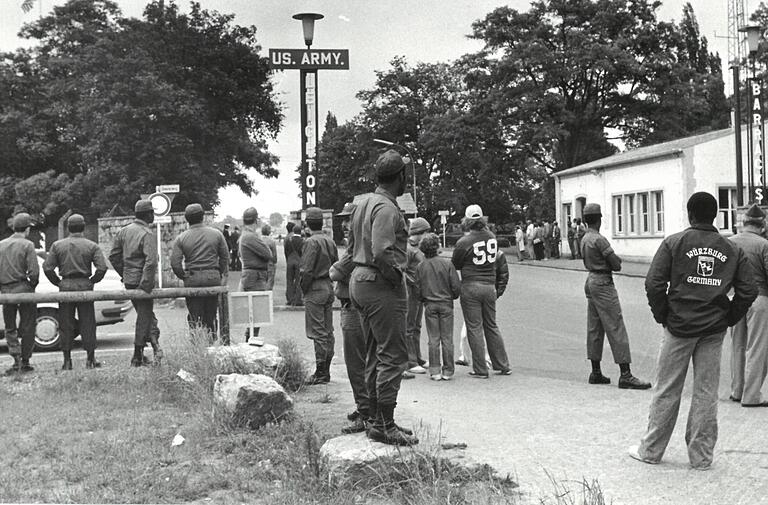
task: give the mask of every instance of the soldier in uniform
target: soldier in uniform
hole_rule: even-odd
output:
[[[350,276],[356,265],[348,254],[331,266],[329,273],[331,280],[336,282],[334,289],[334,293],[341,303],[341,309],[340,314],[345,366],[355,402],[356,410],[347,416],[352,424],[341,429],[343,433],[358,433],[366,430],[366,423],[371,415],[368,394],[365,377],[366,355],[366,344],[359,312],[351,301],[349,291],[349,284]],[[337,217],[347,218],[353,214],[355,206],[347,203]]]
[[[286,260],[286,297],[287,305],[292,306],[302,306],[303,304],[299,281],[299,270],[304,239],[300,235],[294,233],[295,223],[289,221],[286,226],[287,233],[284,243],[284,252]],[[301,232],[300,226],[297,231]]]
[[[754,273],[754,280],[758,290],[758,296],[745,315],[732,329],[731,377],[732,381],[730,400],[740,402],[743,407],[768,407],[768,401],[764,401],[761,391],[768,369],[768,241],[762,235],[765,222],[765,214],[757,204],[753,204],[748,210],[744,219],[744,227],[742,231],[729,239],[742,249]]]
[[[171,267],[176,276],[183,281],[185,287],[205,287],[226,285],[228,276],[230,258],[226,240],[220,231],[203,223],[204,211],[200,204],[194,203],[185,207],[185,218],[189,224],[189,229],[177,237],[173,245],[170,261]],[[202,325],[215,341],[216,335],[216,321],[218,306],[218,294],[209,296],[187,297],[188,321],[191,328]]]
[[[418,266],[424,259],[424,255],[419,248],[419,243],[424,234],[430,231],[430,225],[426,219],[417,217],[412,220],[409,226],[409,236],[407,250],[407,260],[405,273],[408,292],[408,306],[406,332],[406,340],[409,356],[408,368],[405,374],[424,374],[428,371],[424,367],[426,361],[422,359],[420,344],[420,339],[424,306],[420,299],[415,295],[415,273]]]
[[[98,244],[84,237],[85,221],[81,214],[72,214],[66,222],[70,235],[53,243],[43,266],[44,275],[62,292],[71,291],[92,291],[95,284],[103,279],[107,270],[106,260]],[[61,346],[64,361],[61,370],[72,370],[71,350],[76,331],[75,309],[77,313],[78,326],[87,355],[86,368],[98,368],[102,364],[95,359],[96,337],[96,327],[94,302],[59,303],[59,317],[61,333]]]
[[[473,371],[469,372],[471,377],[488,380],[489,373],[485,356],[486,344],[493,369],[501,375],[511,375],[510,365],[501,334],[496,321],[496,301],[505,291],[508,281],[508,266],[494,234],[489,230],[480,205],[469,205],[465,211],[465,223],[470,233],[458,240],[452,255],[453,266],[460,272],[462,280],[460,302],[467,331],[467,336],[472,356]]]
[[[746,255],[739,247],[720,235],[713,223],[718,213],[718,201],[708,193],[696,192],[687,201],[689,228],[665,238],[655,255],[645,280],[646,294],[654,319],[665,328],[657,364],[657,387],[651,403],[647,430],[640,443],[629,448],[629,456],[645,463],[656,464],[661,460],[674,430],[689,364],[693,364],[693,391],[685,438],[691,468],[698,470],[709,470],[718,434],[717,415],[722,343],[728,326],[733,326],[743,317],[758,294],[758,288],[752,281],[754,274]]]
[[[334,352],[335,340],[333,330],[332,305],[334,299],[333,286],[329,276],[330,267],[339,259],[336,246],[332,239],[322,231],[323,215],[321,209],[314,207],[306,209],[306,222],[312,234],[304,241],[300,269],[301,289],[304,295],[306,335],[314,342],[316,365],[316,371],[308,380],[308,384],[318,384],[330,382],[330,367]]]
[[[262,239],[269,248],[272,255],[267,268],[268,275],[267,282],[267,290],[273,290],[275,278],[277,259],[277,250],[275,241],[271,237],[272,229],[270,225],[266,224],[261,227],[261,231]]]
[[[115,237],[109,256],[109,261],[120,276],[126,289],[140,289],[148,293],[154,288],[157,271],[158,255],[155,237],[149,226],[154,220],[154,212],[150,200],[139,200],[135,205],[135,220],[120,230]],[[154,351],[155,361],[158,365],[163,354],[159,344],[159,331],[156,317],[153,311],[153,299],[133,299],[132,303],[136,312],[134,354],[131,360],[131,366],[138,367],[146,364],[143,351],[146,342],[150,342]]]
[[[374,167],[378,185],[375,191],[359,203],[353,215],[350,230],[350,243],[347,253],[355,264],[350,283],[350,298],[360,313],[367,348],[366,381],[369,399],[370,428],[367,435],[373,440],[395,445],[411,445],[419,443],[411,431],[398,427],[393,418],[403,371],[407,365],[408,355],[405,340],[407,304],[407,295],[404,277],[406,262],[407,234],[405,223],[396,202],[396,197],[403,194],[406,180],[405,164],[400,154],[393,150],[388,150],[377,159]]]
[[[12,219],[13,235],[0,241],[0,294],[33,293],[39,281],[39,268],[33,243],[28,238],[32,222],[29,213],[18,213]],[[2,306],[5,329],[5,334],[10,354],[14,360],[12,367],[7,370],[6,374],[17,372],[30,372],[35,369],[29,364],[34,345],[37,310],[35,303],[23,303],[19,304],[7,303]],[[17,312],[19,316],[18,328],[16,320]]]
[[[622,389],[647,389],[651,387],[650,383],[643,381],[632,375],[630,368],[631,358],[628,336],[624,323],[618,296],[613,280],[612,271],[621,271],[621,260],[615,253],[606,238],[599,233],[602,215],[599,204],[592,203],[585,206],[582,214],[588,228],[580,242],[580,253],[585,267],[589,272],[584,288],[588,304],[587,321],[587,356],[593,367],[588,380],[589,384],[610,384],[610,379],[602,374],[600,363],[602,358],[604,338],[607,334],[615,362],[620,366],[620,375],[618,387]]]
[[[242,271],[240,285],[240,291],[267,291],[269,279],[268,267],[272,257],[272,252],[257,231],[258,212],[255,208],[249,207],[243,213],[244,228],[240,241],[240,255],[242,263]],[[245,339],[247,343],[251,339],[250,329],[246,329]],[[257,339],[259,335],[259,328],[254,328],[253,338]],[[261,341],[254,340],[253,344],[262,345]]]

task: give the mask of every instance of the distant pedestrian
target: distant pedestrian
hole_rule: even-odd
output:
[[[272,290],[274,286],[277,261],[277,250],[275,240],[271,238],[272,229],[270,225],[264,224],[261,229],[262,239],[269,248],[272,255],[272,257],[268,264],[267,270],[268,274],[267,283],[267,290]]]
[[[407,292],[403,275],[406,265],[407,233],[404,219],[397,205],[396,198],[404,193],[406,179],[404,162],[400,154],[393,150],[389,150],[378,157],[374,165],[377,182],[376,190],[358,203],[352,218],[347,253],[356,265],[351,277],[350,296],[361,315],[361,320],[367,344],[366,378],[371,407],[371,422],[368,436],[372,440],[394,445],[413,445],[419,442],[412,432],[397,425],[394,416],[403,371],[407,365],[408,355],[405,341],[407,304]]]
[[[13,235],[0,241],[0,294],[34,293],[39,281],[39,267],[33,243],[28,238],[32,223],[31,216],[26,213],[17,213],[12,219]],[[2,307],[6,340],[9,352],[14,361],[13,365],[5,373],[30,372],[34,370],[30,363],[35,341],[37,310],[35,303],[5,303]],[[17,327],[17,313],[20,317]]]
[[[286,226],[287,233],[284,242],[284,253],[286,260],[286,303],[290,306],[303,306],[302,295],[299,280],[299,270],[304,239],[299,235],[295,234],[294,230],[296,226],[294,222],[288,222]],[[300,226],[296,231],[301,232]]]
[[[365,336],[363,330],[360,313],[351,301],[349,290],[349,282],[351,274],[355,267],[352,257],[347,254],[331,266],[329,273],[331,280],[336,282],[334,289],[335,296],[339,299],[341,306],[340,314],[343,345],[344,360],[356,407],[355,411],[346,417],[353,423],[344,427],[341,431],[346,434],[366,431],[368,419],[373,416],[366,382],[366,360],[367,352]],[[348,203],[336,217],[348,218],[354,212],[355,206]]]
[[[605,237],[599,233],[602,222],[601,207],[593,203],[584,207],[583,216],[589,227],[580,244],[584,267],[589,271],[584,289],[587,300],[587,357],[591,361],[592,369],[588,379],[589,384],[610,384],[610,379],[602,374],[601,367],[604,340],[607,335],[615,362],[620,367],[619,389],[649,389],[652,385],[633,376],[630,369],[631,357],[628,334],[624,322],[620,302],[613,280],[612,272],[621,270],[621,259],[614,251]]]
[[[532,220],[527,220],[527,226],[525,232],[526,251],[529,259],[535,259],[534,244],[533,245],[535,225]]]
[[[248,207],[243,213],[244,228],[240,240],[239,249],[242,265],[242,272],[239,287],[240,291],[269,291],[269,265],[272,260],[273,252],[258,230],[258,211],[253,207]],[[252,337],[248,327],[245,332],[245,341],[257,346],[264,344],[259,338],[260,328],[256,326]]]
[[[489,373],[484,358],[486,342],[493,369],[502,375],[511,375],[511,370],[501,334],[496,321],[496,300],[503,292],[508,282],[508,268],[495,236],[489,230],[479,205],[469,205],[465,211],[465,220],[469,229],[469,234],[459,239],[453,252],[452,261],[456,270],[461,272],[462,287],[460,300],[472,355],[473,370],[470,375],[477,378],[488,379]]]
[[[324,220],[322,210],[316,207],[311,207],[306,210],[306,223],[313,234],[304,241],[300,270],[301,288],[304,295],[306,336],[314,342],[316,370],[307,381],[308,384],[321,384],[330,382],[330,368],[334,352],[335,340],[334,336],[332,307],[334,298],[333,286],[329,276],[330,267],[339,259],[335,243],[322,229]]]
[[[240,271],[242,267],[241,266],[241,261],[239,253],[239,241],[241,236],[241,232],[240,227],[236,225],[231,235],[229,243],[230,267],[231,271]]]
[[[541,229],[542,233],[541,235],[543,246],[543,259],[546,260],[550,259],[551,255],[552,230],[551,225],[548,219],[544,219],[541,225]]]
[[[185,206],[185,218],[189,224],[189,229],[177,237],[173,244],[170,262],[173,271],[183,282],[185,287],[207,287],[227,285],[230,260],[228,248],[223,234],[216,229],[204,224],[204,210],[200,204],[195,203]],[[191,329],[201,326],[206,330],[212,339],[216,339],[216,322],[218,311],[218,294],[205,296],[186,297],[188,315],[187,319]]]
[[[525,257],[525,235],[522,229],[521,225],[517,225],[515,233],[516,248],[517,257],[520,262],[524,261]]]
[[[107,271],[107,264],[103,253],[98,244],[84,237],[85,221],[81,214],[71,214],[67,220],[69,236],[53,243],[43,265],[43,270],[46,276],[61,292],[76,291],[92,291],[95,284],[103,279]],[[72,370],[71,350],[73,341],[79,330],[87,356],[86,368],[100,368],[102,364],[95,359],[96,337],[96,320],[93,300],[84,302],[60,302],[58,315],[61,335],[61,349],[63,353],[63,361],[62,370]],[[74,316],[77,310],[77,322]]]
[[[587,230],[587,226],[583,223],[581,218],[575,218],[574,235],[574,241],[575,251],[578,259],[583,259],[582,245],[581,244]]]
[[[431,380],[449,380],[453,377],[455,369],[454,365],[453,338],[454,312],[453,301],[461,295],[461,283],[455,268],[448,258],[439,257],[440,241],[435,233],[426,233],[420,242],[419,247],[425,258],[416,268],[414,288],[416,296],[425,304],[425,323],[428,335],[429,363],[429,372]]]
[[[544,259],[544,253],[545,247],[543,237],[543,228],[541,222],[536,221],[538,222],[534,222],[534,227],[532,237],[533,237],[532,241],[534,250],[535,259],[540,261]]]
[[[742,232],[730,238],[744,253],[753,272],[758,295],[743,318],[732,328],[731,377],[731,392],[730,399],[741,403],[745,407],[768,407],[768,401],[764,400],[761,391],[768,369],[768,241],[762,235],[765,223],[765,214],[756,203],[748,209],[744,219]]]
[[[559,259],[561,255],[560,251],[561,245],[561,231],[558,222],[554,221],[552,225],[551,256],[555,258]]]
[[[114,239],[109,258],[110,263],[120,276],[126,289],[140,289],[148,293],[153,290],[157,273],[158,257],[155,235],[149,227],[154,220],[154,211],[150,200],[139,200],[135,205],[135,218],[133,222],[119,230]],[[143,350],[146,342],[150,342],[154,352],[155,361],[158,365],[163,355],[159,342],[160,334],[156,317],[153,311],[153,299],[131,299],[136,313],[134,354],[131,360],[131,366],[138,367],[146,365]]]
[[[572,221],[568,219],[566,234],[567,232],[567,238],[570,255],[572,260],[577,258],[576,252],[575,235],[575,227]]]
[[[415,273],[418,265],[424,260],[424,256],[418,245],[424,234],[430,231],[430,225],[426,219],[417,217],[411,220],[409,227],[409,236],[407,250],[407,260],[405,273],[406,283],[408,290],[408,307],[406,333],[406,343],[408,347],[409,359],[407,372],[413,374],[424,374],[428,371],[424,367],[426,361],[422,359],[420,340],[424,305],[415,292]]]
[[[655,255],[646,277],[645,286],[648,301],[655,320],[664,327],[664,335],[659,353],[657,369],[657,387],[651,402],[647,430],[639,444],[628,448],[632,458],[651,464],[659,463],[671,438],[677,419],[689,363],[693,363],[693,390],[685,437],[690,465],[693,469],[706,470],[711,467],[718,433],[717,416],[722,342],[727,328],[736,324],[747,312],[759,291],[752,279],[755,274],[741,248],[722,236],[712,223],[718,215],[718,202],[711,194],[697,191],[687,201],[689,228],[665,238]]]

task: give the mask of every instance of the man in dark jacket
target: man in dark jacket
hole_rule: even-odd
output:
[[[286,260],[286,301],[288,306],[302,306],[303,304],[301,289],[299,279],[299,273],[304,239],[301,236],[294,233],[296,226],[294,222],[288,222],[286,226],[287,233],[284,243],[284,252]],[[300,226],[297,231],[301,232]]]
[[[645,286],[648,301],[655,320],[665,328],[657,368],[657,388],[650,407],[648,428],[640,444],[629,448],[631,458],[655,465],[661,460],[673,432],[678,413],[689,362],[694,366],[692,399],[686,430],[686,440],[691,468],[705,471],[711,467],[714,447],[717,439],[717,407],[722,342],[727,328],[734,325],[743,317],[759,292],[752,280],[754,274],[743,251],[730,241],[724,238],[712,224],[718,213],[718,204],[713,196],[702,191],[692,195],[687,203],[690,228],[666,238],[657,251],[646,277]],[[730,300],[727,295],[732,288],[734,296]]]

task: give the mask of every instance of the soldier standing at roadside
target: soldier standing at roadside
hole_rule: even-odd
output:
[[[427,220],[423,218],[416,217],[410,222],[408,244],[406,254],[407,260],[405,273],[408,296],[408,310],[406,320],[406,340],[409,356],[408,368],[404,374],[404,378],[410,378],[407,374],[426,374],[427,370],[423,367],[427,362],[422,359],[420,344],[420,339],[424,309],[424,304],[415,294],[415,273],[418,266],[424,259],[424,255],[419,248],[419,243],[425,233],[429,232],[431,228]]]
[[[13,235],[0,242],[0,294],[33,293],[39,281],[39,267],[33,243],[27,238],[32,224],[30,215],[26,213],[19,213],[12,218]],[[2,306],[5,328],[5,333],[10,355],[14,358],[14,363],[5,373],[28,372],[35,370],[29,363],[33,351],[37,311],[35,303],[7,303]],[[16,317],[18,311],[19,323],[17,328]]]
[[[244,291],[269,291],[268,283],[269,279],[268,266],[272,256],[272,252],[257,231],[258,212],[255,208],[249,207],[243,213],[244,227],[239,246],[242,263],[242,272],[239,290]],[[256,327],[253,332],[254,344],[261,345],[261,340],[257,341],[260,328]],[[250,329],[246,329],[245,338],[246,343],[251,339]]]
[[[277,260],[277,250],[275,241],[271,237],[272,229],[270,225],[266,224],[262,226],[261,231],[262,239],[269,248],[272,255],[267,267],[268,276],[267,281],[267,290],[273,290],[274,285]]]
[[[115,237],[109,256],[109,261],[120,276],[126,289],[140,289],[150,294],[154,286],[157,272],[158,256],[155,237],[149,226],[154,220],[154,211],[150,200],[139,200],[135,205],[135,218],[132,223],[122,228]],[[164,355],[159,345],[159,330],[154,312],[152,299],[135,299],[131,301],[136,311],[134,354],[131,360],[131,366],[138,367],[145,365],[143,350],[146,342],[151,342],[154,352],[156,365]]]
[[[401,428],[394,422],[394,413],[403,372],[407,364],[408,356],[405,340],[406,327],[407,295],[404,279],[406,261],[407,233],[404,220],[396,203],[396,197],[403,194],[406,180],[405,164],[400,154],[393,150],[388,150],[378,158],[374,166],[378,185],[375,192],[359,203],[353,215],[350,230],[350,245],[347,251],[356,265],[350,280],[350,294],[352,301],[360,312],[367,347],[366,380],[372,417],[368,436],[373,440],[395,445],[414,445],[419,441],[410,431]]]
[[[613,282],[612,271],[621,271],[621,260],[615,253],[607,240],[599,232],[602,217],[600,205],[592,203],[584,206],[583,217],[589,227],[580,242],[582,259],[585,267],[589,272],[585,286],[585,292],[588,303],[587,322],[587,355],[592,364],[592,371],[587,382],[591,384],[610,384],[610,379],[602,375],[600,364],[602,358],[604,337],[607,335],[615,361],[620,367],[620,375],[618,387],[622,389],[647,389],[651,387],[650,383],[641,380],[632,375],[630,369],[631,356],[628,336],[623,319],[618,295]]]
[[[98,244],[84,237],[85,220],[81,214],[72,214],[66,222],[70,235],[53,243],[43,266],[44,275],[62,292],[71,291],[92,291],[95,284],[102,280],[107,270],[106,260]],[[72,370],[71,350],[76,331],[75,310],[77,310],[78,326],[87,355],[86,368],[101,368],[101,363],[95,360],[96,336],[96,327],[94,301],[59,304],[59,315],[61,334],[61,346],[64,362],[61,370]],[[95,272],[91,271],[94,266]]]
[[[189,224],[189,229],[176,238],[173,245],[170,263],[173,271],[184,283],[184,287],[206,287],[227,285],[230,257],[225,237],[219,230],[203,224],[204,210],[200,204],[194,203],[185,207],[185,218]],[[188,310],[188,323],[192,329],[201,323],[215,341],[216,337],[216,321],[218,305],[218,294],[209,296],[186,297],[186,303]]]
[[[333,330],[332,306],[334,298],[333,286],[329,276],[330,267],[339,259],[336,246],[331,238],[322,231],[323,215],[321,209],[314,207],[306,209],[306,222],[312,234],[305,240],[302,253],[300,270],[301,288],[304,295],[306,335],[314,342],[316,365],[316,371],[308,380],[308,384],[318,384],[330,382],[330,367],[334,352],[335,340]]]

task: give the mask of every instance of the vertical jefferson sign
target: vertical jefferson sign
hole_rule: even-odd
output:
[[[750,143],[750,161],[749,166],[752,172],[750,175],[754,181],[751,194],[753,201],[761,205],[766,196],[765,163],[765,148],[762,93],[762,80],[758,78],[750,78],[751,101],[750,105],[751,119],[751,128],[754,134],[754,141]],[[753,136],[750,132],[749,138]]]
[[[317,195],[316,191],[317,181],[317,148],[319,137],[317,98],[318,85],[317,70],[349,70],[349,51],[345,49],[269,49],[269,56],[270,68],[277,70],[300,69],[301,130],[301,155],[302,207],[317,206]]]

